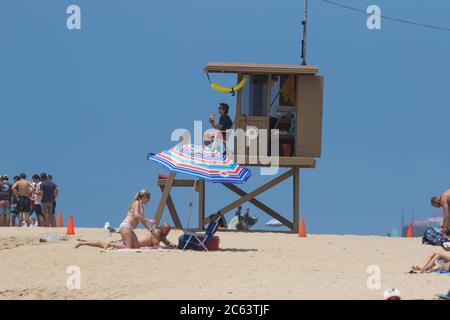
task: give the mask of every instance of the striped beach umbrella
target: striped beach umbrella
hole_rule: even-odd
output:
[[[221,153],[214,150],[208,147],[189,144],[183,145],[179,144],[167,151],[163,151],[156,154],[152,153],[148,154],[148,159],[154,161],[173,172],[186,174],[200,178],[210,182],[219,183],[228,183],[239,184],[247,181],[251,174],[250,170],[239,165]]]

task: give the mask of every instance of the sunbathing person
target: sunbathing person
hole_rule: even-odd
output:
[[[445,271],[450,272],[450,256],[448,256],[438,253],[433,253],[429,258],[426,263],[423,267],[415,266],[413,266],[411,272],[423,273],[427,273],[439,271]]]
[[[154,219],[150,220],[146,219],[144,211],[144,205],[150,201],[150,194],[151,193],[144,189],[138,192],[137,192],[134,198],[129,207],[127,215],[121,224],[117,232],[121,234],[122,238],[122,243],[117,245],[127,249],[140,248],[139,241],[134,231],[140,221],[149,232],[151,235],[153,227],[156,222]],[[152,228],[149,227],[148,223],[150,223]]]
[[[170,242],[167,238],[168,234],[170,233],[171,229],[170,225],[167,223],[163,223],[160,228],[155,229],[149,236],[147,233],[147,235],[143,237],[141,242],[140,243],[142,247],[160,247],[160,243],[162,242],[164,244],[164,248],[175,248],[178,246],[177,245]]]
[[[167,237],[171,230],[171,227],[167,223],[163,223],[160,228],[156,229],[150,233],[147,233],[141,237],[138,241],[138,245],[137,249],[144,247],[160,247],[161,241],[164,245],[163,249],[164,248],[173,248],[177,247],[176,245],[171,243],[167,238]],[[76,249],[82,246],[87,246],[96,247],[104,249],[125,249],[128,248],[124,245],[123,240],[113,241],[108,242],[102,241],[89,241],[81,239],[78,239],[78,242],[75,246]]]

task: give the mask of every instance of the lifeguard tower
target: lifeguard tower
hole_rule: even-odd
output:
[[[264,139],[267,143],[268,157],[276,154],[270,147],[271,143],[271,131],[277,129],[279,134],[278,166],[290,169],[250,193],[244,191],[235,185],[223,184],[229,189],[242,197],[217,211],[225,214],[248,201],[266,213],[280,222],[294,232],[298,232],[299,220],[299,196],[300,168],[316,168],[316,158],[321,157],[323,105],[323,76],[319,75],[317,66],[301,65],[227,63],[219,62],[210,62],[203,70],[208,73],[227,73],[236,74],[239,83],[244,76],[248,78],[247,82],[236,94],[236,107],[234,129],[241,129],[246,132],[249,128],[266,129],[259,131],[258,139]],[[290,177],[293,181],[292,190],[293,211],[291,221],[256,199],[257,196]],[[234,160],[243,166],[253,166],[257,167],[271,165],[261,161],[261,157],[251,155],[248,148],[238,150],[238,144],[235,140],[234,147]],[[267,138],[261,135],[267,133]],[[258,141],[257,146],[262,146]]]
[[[293,232],[298,232],[299,220],[300,169],[311,169],[316,167],[316,159],[321,157],[323,105],[323,92],[324,77],[318,74],[318,67],[306,64],[307,0],[305,0],[305,17],[303,21],[302,65],[209,62],[203,70],[207,75],[217,73],[235,74],[239,84],[246,83],[237,90],[231,88],[231,92],[236,96],[234,127],[235,132],[240,130],[245,132],[250,128],[257,129],[259,133],[257,139],[263,141],[254,141],[258,147],[264,149],[267,156],[271,157],[276,156],[279,167],[288,169],[274,177],[266,183],[249,193],[232,184],[222,185],[241,197],[215,212],[224,215],[248,201],[277,220]],[[167,179],[158,179],[158,183],[163,193],[156,214],[156,220],[159,222],[166,204],[177,228],[182,226],[169,192],[173,186],[189,187],[194,185],[199,198],[198,218],[200,230],[209,222],[205,217],[205,199],[206,185],[203,180],[176,180],[173,173]],[[292,212],[281,214],[255,198],[259,195],[292,176]],[[260,167],[274,165],[261,160],[261,151],[255,156],[250,146],[240,148],[235,136],[233,158],[239,164],[251,167]],[[278,133],[278,150],[272,150],[272,134],[274,130]],[[285,199],[276,199],[284,202],[288,200],[289,194]]]

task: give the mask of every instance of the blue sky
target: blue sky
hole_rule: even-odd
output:
[[[156,175],[162,170],[145,159],[147,153],[169,148],[171,130],[178,128],[192,129],[194,120],[205,120],[221,100],[234,105],[232,97],[210,90],[202,69],[209,61],[272,63],[298,63],[303,1],[290,1],[131,0],[62,1],[48,0],[3,0],[0,5],[0,114],[2,133],[0,171],[11,176],[24,171],[30,175],[44,171],[53,174],[62,191],[58,204],[64,214],[73,213],[77,226],[101,226],[107,219],[116,225],[120,222],[134,193],[144,186],[152,192],[153,198],[147,209],[148,216],[154,213],[161,192],[156,186]],[[366,16],[312,0],[310,5],[308,63],[318,65],[325,79],[323,151],[316,170],[301,170],[301,215],[305,216],[309,233],[384,234],[400,224],[400,212],[404,208],[407,219],[414,208],[416,219],[430,214],[429,198],[450,186],[450,149],[447,142],[450,116],[449,64],[450,34],[383,20],[381,30],[367,30]],[[450,2],[436,0],[425,2],[416,0],[376,1],[336,0],[365,10],[369,4],[378,4],[385,15],[450,27],[448,20]],[[290,182],[285,182],[270,192],[259,197],[261,201],[273,204],[273,209],[291,216]],[[207,210],[210,214],[236,197],[220,186],[207,184]],[[82,13],[82,29],[70,31],[66,27],[66,7],[72,4],[80,5]],[[189,190],[177,190],[173,195],[184,220],[190,194]],[[268,179],[255,175],[244,189],[249,191]],[[234,77],[219,77],[222,82],[234,83]],[[261,214],[262,223],[270,218]]]

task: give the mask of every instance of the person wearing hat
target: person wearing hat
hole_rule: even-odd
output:
[[[391,288],[386,290],[385,289],[384,296],[384,300],[401,300],[400,291],[395,288]]]
[[[11,213],[12,188],[12,184],[8,182],[9,179],[7,175],[2,175],[1,179],[0,180],[0,226],[4,227],[9,226],[9,221]]]

